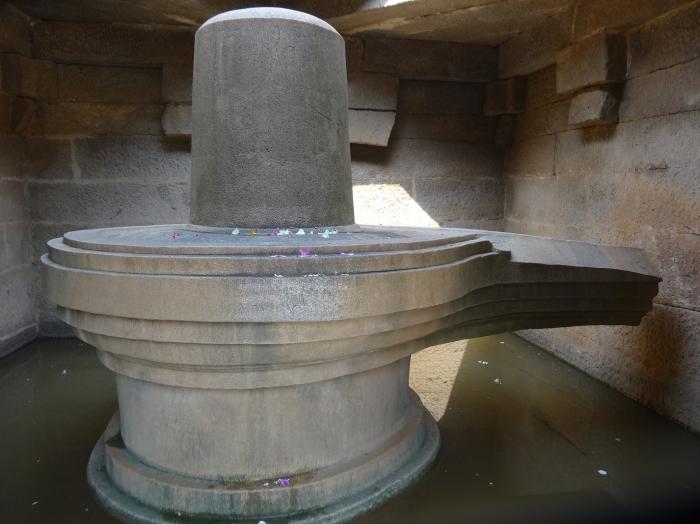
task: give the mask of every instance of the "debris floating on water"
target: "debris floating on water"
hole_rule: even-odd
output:
[[[35,501],[30,505],[34,506],[38,504],[39,502],[40,501]]]
[[[497,384],[502,384],[502,380],[500,378],[496,378],[492,381]]]
[[[64,376],[68,374],[68,370],[64,368],[64,369],[61,370],[60,374]]]
[[[499,344],[504,344],[504,341],[499,341]]]
[[[481,365],[488,365],[489,363],[488,361],[482,360],[478,360],[477,363]]]
[[[608,474],[609,473],[605,470],[603,469],[599,469],[598,468],[597,473],[602,476],[607,476]]]

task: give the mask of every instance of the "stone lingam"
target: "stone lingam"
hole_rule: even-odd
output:
[[[410,354],[434,344],[518,329],[593,324],[637,324],[650,307],[660,279],[642,251],[505,233],[469,230],[362,226],[354,224],[347,122],[346,78],[343,39],[329,24],[303,13],[273,8],[232,11],[212,18],[197,31],[194,69],[191,224],[73,231],[50,241],[44,258],[48,296],[81,339],[95,346],[101,361],[117,375],[119,410],[94,449],[88,467],[88,480],[102,505],[124,521],[156,523],[200,518],[209,521],[336,522],[348,520],[402,489],[429,467],[440,445],[437,426],[408,385]]]

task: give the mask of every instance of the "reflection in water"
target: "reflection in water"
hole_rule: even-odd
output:
[[[515,336],[501,335],[441,346],[414,356],[411,383],[439,421],[443,443],[436,464],[417,484],[356,521],[360,524],[471,522],[469,523],[674,522],[698,507],[700,481],[700,438],[656,415]],[[85,468],[90,451],[116,406],[114,379],[99,363],[90,347],[74,339],[35,341],[0,362],[0,523],[115,523],[92,501],[85,480]],[[270,524],[281,520],[267,519]]]

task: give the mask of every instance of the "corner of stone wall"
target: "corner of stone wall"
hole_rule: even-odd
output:
[[[514,232],[644,248],[664,276],[653,309],[638,326],[581,327],[525,332],[524,336],[621,392],[699,433],[700,421],[695,405],[700,391],[700,377],[696,372],[700,364],[700,279],[698,275],[700,244],[700,187],[697,176],[700,166],[697,145],[700,126],[700,5],[697,0],[614,2],[590,0],[580,1],[568,12],[500,46],[500,76],[527,75],[526,110],[516,117],[513,145],[508,150],[505,168],[505,229]]]

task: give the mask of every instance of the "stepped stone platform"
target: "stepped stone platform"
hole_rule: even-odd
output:
[[[407,485],[430,465],[440,444],[437,426],[408,385],[409,355],[434,344],[517,329],[592,324],[636,324],[649,309],[660,279],[642,251],[489,231],[368,226],[353,224],[342,39],[330,26],[308,15],[281,9],[248,9],[220,15],[206,23],[197,33],[194,93],[192,224],[128,227],[71,232],[49,242],[44,258],[49,299],[82,340],[96,346],[100,360],[116,374],[120,408],[91,456],[87,477],[102,505],[127,522],[228,521],[342,522],[368,509]]]

